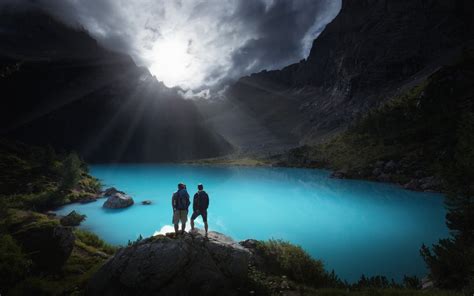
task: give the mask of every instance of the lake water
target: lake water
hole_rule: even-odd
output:
[[[111,244],[126,245],[129,240],[135,240],[139,235],[150,236],[157,232],[172,232],[171,220],[172,216],[171,195],[180,181],[185,182],[192,198],[198,183],[203,183],[210,197],[209,219],[209,230],[221,232],[240,241],[248,238],[263,239],[278,238],[300,245],[314,257],[322,260],[328,270],[334,270],[342,278],[351,282],[356,280],[362,275],[382,275],[399,280],[406,274],[424,276],[427,271],[418,251],[422,243],[429,245],[449,235],[444,220],[445,212],[442,194],[410,192],[393,185],[365,181],[330,179],[328,171],[288,168],[173,165],[96,165],[91,167],[91,173],[100,179],[107,186],[114,186],[132,196],[136,204],[126,209],[112,210],[101,208],[104,199],[84,205],[72,204],[57,210],[61,214],[68,214],[72,209],[87,215],[87,220],[80,226],[97,234]],[[150,200],[154,203],[148,206],[139,204],[144,200]],[[198,217],[196,225],[202,228],[202,219]]]

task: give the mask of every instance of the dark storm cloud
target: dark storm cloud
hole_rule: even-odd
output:
[[[240,48],[235,51],[232,56],[233,68],[237,76],[241,73],[249,73],[265,69],[274,69],[283,67],[296,61],[301,58],[305,58],[308,53],[305,47],[304,40],[307,34],[311,34],[314,39],[321,32],[328,20],[324,18],[333,12],[329,10],[334,9],[328,1],[321,0],[317,1],[305,0],[295,1],[275,0],[267,7],[264,2],[259,1],[245,2],[240,2],[239,8],[234,17],[239,19],[249,27],[255,28],[257,32],[257,36],[249,40]]]
[[[111,0],[0,0],[0,8],[8,6],[17,9],[39,8],[76,27],[84,27],[103,45],[114,50],[130,54],[138,64],[149,67],[159,80],[163,80],[168,85],[174,85],[199,90],[221,86],[241,76],[265,69],[273,69],[282,67],[306,57],[309,52],[312,41],[338,12],[340,8],[341,0],[210,0],[203,1],[189,0],[172,1],[164,0],[131,0],[127,1]],[[178,61],[186,59],[182,66],[182,75],[175,75],[174,80],[166,76],[169,71],[159,71],[163,66],[157,53],[165,52],[172,55],[179,50],[182,43],[184,57],[163,57],[167,59],[174,58]],[[170,44],[178,47],[176,51],[156,46]],[[179,64],[171,70],[180,71]]]

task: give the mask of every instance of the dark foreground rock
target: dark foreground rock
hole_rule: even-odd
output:
[[[57,270],[61,268],[69,257],[74,247],[75,237],[71,227],[67,227],[61,226],[57,220],[51,219],[44,215],[32,212],[16,211],[10,211],[8,221],[8,229],[12,234],[15,239],[19,242],[22,248],[29,256],[39,270]]]
[[[242,294],[247,277],[247,273],[251,252],[231,239],[217,232],[210,232],[207,240],[201,233],[187,233],[177,238],[161,235],[146,239],[134,245],[119,250],[91,279],[87,288],[86,295],[235,295]]]
[[[66,226],[79,226],[81,222],[85,220],[86,219],[86,215],[84,215],[80,214],[73,210],[67,215],[61,218],[60,221],[61,225]]]

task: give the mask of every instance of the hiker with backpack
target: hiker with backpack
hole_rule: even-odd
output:
[[[181,220],[182,232],[184,234],[186,225],[188,212],[188,208],[190,204],[189,195],[186,189],[186,185],[182,183],[178,183],[178,190],[174,193],[172,197],[173,217],[172,222],[174,225],[175,232],[178,236],[179,224]]]
[[[205,226],[205,234],[207,237],[208,231],[207,215],[207,211],[209,204],[209,197],[207,193],[203,190],[203,185],[199,183],[198,188],[198,192],[194,195],[193,202],[193,213],[191,217],[191,230],[194,230],[194,220],[200,215],[201,215]]]

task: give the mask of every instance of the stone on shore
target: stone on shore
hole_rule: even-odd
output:
[[[60,221],[61,225],[66,226],[79,226],[81,222],[85,220],[86,219],[86,215],[82,215],[73,210],[67,215],[61,218]]]
[[[124,192],[119,190],[114,187],[111,187],[102,192],[102,195],[105,197],[109,197],[114,195],[118,193],[125,195],[125,193]]]
[[[120,192],[117,192],[107,197],[109,198],[104,202],[103,207],[112,209],[125,208],[130,206],[134,204],[134,202],[133,198],[125,194]]]

